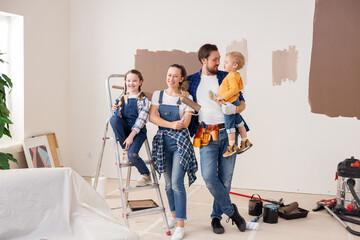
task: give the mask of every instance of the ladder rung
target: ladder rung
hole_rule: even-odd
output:
[[[157,213],[161,213],[165,210],[163,208],[159,207],[154,207],[156,208],[152,208],[140,210],[128,212],[128,218],[131,217],[139,215],[144,215]]]
[[[122,163],[118,166],[121,168],[126,167],[128,167],[135,166],[131,163],[129,163],[127,164]],[[149,165],[153,163],[153,161],[151,160],[144,160],[144,163],[147,165]]]
[[[158,184],[152,183],[152,184],[145,186],[139,187],[133,186],[125,187],[121,189],[124,193],[128,192],[132,192],[145,190],[157,188],[158,186]]]

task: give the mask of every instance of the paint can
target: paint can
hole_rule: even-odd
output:
[[[249,199],[249,215],[256,216],[260,216],[262,213],[263,204],[261,198],[258,194],[253,194],[251,197],[250,201]],[[257,195],[258,197],[258,199],[256,199],[255,200],[254,195]]]
[[[273,204],[265,204],[264,207],[263,221],[267,223],[277,223],[278,221],[278,206],[277,206]]]

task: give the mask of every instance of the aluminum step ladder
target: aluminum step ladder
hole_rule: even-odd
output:
[[[150,167],[150,171],[153,182],[152,184],[142,187],[130,186],[132,163],[125,164],[120,157],[120,147],[113,131],[111,130],[111,137],[108,136],[108,134],[110,119],[108,118],[105,125],[104,136],[103,134],[101,149],[99,156],[95,177],[94,185],[93,186],[95,190],[97,187],[102,162],[105,145],[108,140],[112,140],[114,145],[114,150],[116,162],[119,184],[119,188],[122,202],[123,216],[125,220],[126,226],[129,227],[129,223],[128,219],[132,217],[147,215],[152,214],[160,214],[162,215],[166,232],[167,235],[171,235],[161,194],[157,176],[156,172],[154,168],[154,164],[151,158],[149,143],[147,139],[145,140],[144,144],[147,154],[148,160],[144,160],[145,164]],[[150,189],[155,189],[157,193],[158,201],[158,207],[150,208],[145,209],[141,210],[132,211],[129,205],[128,200],[128,196],[130,192],[149,190]],[[114,78],[120,78],[124,79],[126,75],[120,74],[111,74],[106,80],[106,89],[109,111],[110,109],[110,117],[113,115],[112,108],[112,104],[113,102],[110,84],[110,80]],[[123,183],[122,168],[127,168],[127,176],[125,184]],[[124,94],[123,90],[124,88],[113,84],[112,88],[122,90],[120,97]]]

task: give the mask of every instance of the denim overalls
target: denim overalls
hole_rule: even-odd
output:
[[[166,171],[164,172],[165,184],[166,195],[167,195],[170,211],[175,214],[175,218],[178,220],[186,220],[186,193],[184,185],[184,180],[185,172],[180,163],[180,157],[179,152],[177,146],[176,140],[166,135],[166,132],[164,135],[164,144],[165,166]],[[179,108],[181,104],[180,97],[177,103],[177,106],[171,105],[162,104],[164,91],[161,91],[159,98],[159,106],[158,110],[161,118],[167,121],[171,122],[175,121],[180,120]],[[159,130],[168,130],[168,128],[159,127]]]
[[[123,143],[132,131],[131,128],[135,123],[138,116],[137,98],[128,98],[127,103],[124,103],[121,109],[121,117],[115,115],[111,117],[110,122],[116,137],[124,150],[125,146]],[[145,174],[149,175],[149,171],[146,165],[142,159],[138,155],[140,149],[142,145],[146,138],[147,131],[145,125],[135,137],[134,136],[133,142],[130,146],[128,150],[128,158],[131,163],[136,167],[141,174]]]

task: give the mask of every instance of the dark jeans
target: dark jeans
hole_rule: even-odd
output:
[[[138,170],[140,174],[145,174],[149,175],[149,170],[144,162],[139,156],[138,154],[143,143],[146,139],[146,129],[143,128],[138,134],[134,137],[133,142],[130,146],[128,150],[128,156],[129,160]],[[111,117],[110,122],[111,125],[116,137],[118,140],[120,144],[123,149],[126,147],[123,143],[131,132],[131,126],[128,126],[126,122],[123,118],[115,115]]]

